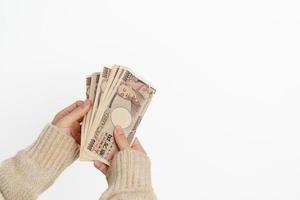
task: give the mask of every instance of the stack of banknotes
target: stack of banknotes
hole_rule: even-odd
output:
[[[80,160],[99,160],[108,165],[109,165],[112,158],[112,156],[117,149],[113,135],[114,126],[120,126],[123,128],[129,143],[132,144],[134,140],[137,127],[141,121],[146,110],[150,103],[155,90],[150,84],[133,74],[133,72],[127,67],[116,65],[109,67],[103,67],[102,72],[97,72],[90,75],[86,78],[86,97],[93,102],[92,107],[83,120],[81,134]]]

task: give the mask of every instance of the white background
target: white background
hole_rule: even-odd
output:
[[[134,0],[51,0],[0,0],[0,119],[1,123],[0,152],[0,160],[14,155],[17,151],[32,143],[46,123],[50,121],[56,112],[78,99],[84,99],[85,76],[100,69],[101,65],[116,63],[126,65],[155,85],[158,90],[138,130],[139,137],[152,160],[153,187],[159,199],[255,200],[300,199],[300,49],[300,8],[299,1],[285,0],[264,0],[242,1],[238,0],[170,1],[154,0],[150,1]],[[77,161],[60,176],[55,184],[40,197],[44,200],[63,199],[97,199],[106,187],[105,178],[89,163]]]

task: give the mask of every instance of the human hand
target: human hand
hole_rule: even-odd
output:
[[[71,105],[67,107],[58,113],[54,118],[52,122],[52,124],[63,130],[65,132],[74,138],[77,143],[80,144],[81,127],[80,123],[82,122],[84,115],[88,112],[91,107],[91,102],[90,100],[86,100],[84,101],[77,101]]]
[[[118,153],[118,152],[128,148],[138,151],[145,154],[146,156],[146,153],[144,149],[137,138],[135,138],[134,142],[131,147],[124,133],[124,131],[120,126],[116,126],[114,130],[114,139],[117,145],[118,149],[119,150],[115,152],[113,156]],[[95,160],[93,165],[103,173],[106,174],[107,170],[110,167],[98,160]]]

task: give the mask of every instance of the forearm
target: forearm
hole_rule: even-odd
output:
[[[74,139],[64,133],[56,127],[52,125],[48,125],[36,141],[29,147],[17,153],[15,157],[3,161],[0,166],[0,190],[5,200],[32,200],[37,198],[39,194],[48,188],[62,171],[74,161],[78,156],[79,148]]]
[[[107,174],[108,185],[108,189],[104,192],[100,199],[101,200],[120,200],[118,199],[127,200],[152,200],[156,199],[155,195],[153,191],[151,183],[150,166],[150,161],[148,157],[144,154],[140,152],[131,149],[127,149],[118,153],[112,162],[112,166],[109,170]]]

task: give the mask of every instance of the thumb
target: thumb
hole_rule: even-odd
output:
[[[77,121],[83,117],[89,110],[91,106],[91,101],[89,100],[85,100],[83,104],[79,106],[66,116],[65,116],[64,120],[65,124],[70,124],[76,121]]]
[[[114,138],[120,150],[123,150],[130,147],[127,139],[124,133],[124,131],[120,126],[116,126],[114,130]]]

